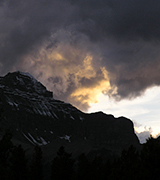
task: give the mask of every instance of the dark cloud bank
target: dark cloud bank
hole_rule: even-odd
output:
[[[91,96],[102,91],[106,94],[117,99],[128,98],[133,98],[141,95],[149,87],[160,84],[160,10],[160,1],[156,0],[152,1],[148,0],[120,0],[90,0],[86,1],[78,0],[29,0],[25,1],[15,0],[2,0],[0,4],[0,74],[3,75],[9,71],[18,70],[28,71],[51,89],[54,93],[54,97],[60,99],[71,102],[85,111],[89,106],[89,102],[95,102]],[[104,85],[105,80],[109,85]],[[100,87],[98,92],[95,90]]]

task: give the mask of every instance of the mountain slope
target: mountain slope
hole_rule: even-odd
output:
[[[129,119],[122,117],[118,118],[114,118],[114,116],[105,114],[101,112],[99,112],[88,114],[82,112],[70,104],[54,99],[52,92],[48,91],[45,86],[44,86],[33,77],[30,74],[17,71],[18,72],[9,73],[5,76],[0,78],[0,95],[2,102],[0,105],[3,107],[3,117],[0,122],[0,133],[3,134],[6,129],[10,129],[14,136],[14,142],[21,143],[28,149],[36,144],[40,145],[46,154],[46,158],[50,159],[50,156],[54,155],[58,148],[63,145],[71,152],[76,155],[80,154],[82,152],[88,153],[94,150],[99,150],[104,148],[111,154],[119,155],[124,148],[128,148],[132,144],[138,147],[139,141],[134,132],[133,124]]]

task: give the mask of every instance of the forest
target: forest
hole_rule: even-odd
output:
[[[74,159],[71,153],[66,152],[65,147],[61,146],[57,152],[56,157],[52,157],[52,162],[49,169],[50,174],[46,174],[44,166],[43,155],[42,151],[40,146],[35,145],[33,154],[29,158],[26,156],[26,152],[23,148],[21,144],[15,146],[12,141],[12,134],[8,131],[7,131],[0,140],[0,180],[49,180],[86,180],[90,179],[95,180],[118,180],[116,179],[126,180],[131,179],[129,180],[149,179],[160,180],[160,142],[159,138],[153,138],[151,135],[146,141],[146,143],[142,144],[140,149],[137,149],[133,146],[131,146],[127,149],[123,150],[120,156],[116,158],[111,157],[107,159],[100,157],[96,156],[91,159],[86,156],[88,155],[83,153]],[[3,110],[4,109],[0,108],[0,120],[2,116]]]
[[[91,160],[88,159],[86,155],[82,153],[79,157],[73,159],[71,153],[66,152],[65,147],[61,146],[57,152],[56,157],[53,157],[52,163],[50,167],[50,173],[47,178],[51,180],[86,180],[90,179],[95,180],[115,180],[119,179],[124,180],[153,179],[160,179],[160,145],[159,140],[154,138],[151,135],[147,140],[142,146],[141,150],[137,150],[135,147],[131,146],[126,150],[123,150],[119,158],[112,159],[108,159],[104,160],[103,157],[95,157]],[[30,159],[27,159],[23,147],[20,145],[15,146],[12,142],[12,135],[8,132],[6,132],[0,141],[0,180],[41,180],[46,179],[46,174],[44,177],[44,169],[42,161],[43,155],[41,147],[37,146],[34,147],[34,151]]]

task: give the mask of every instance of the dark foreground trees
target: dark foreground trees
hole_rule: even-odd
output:
[[[124,180],[136,180],[149,179],[160,180],[160,143],[159,138],[157,139],[150,137],[145,144],[142,145],[142,149],[138,151],[135,147],[131,146],[126,150],[124,150],[119,158],[105,160],[99,157],[95,157],[91,160],[88,160],[87,155],[83,154],[76,158],[73,158],[71,153],[66,152],[65,147],[60,147],[57,153],[57,155],[53,160],[51,166],[51,174],[49,174],[50,180],[86,180],[90,179],[95,180],[115,180],[119,179]],[[12,137],[10,133],[7,132],[0,141],[0,180],[43,180],[43,173],[42,152],[40,146],[35,146],[33,154],[30,158],[27,159],[22,145],[14,146],[11,140]]]
[[[35,179],[39,180],[43,180],[43,172],[42,157],[42,151],[40,147],[36,145],[34,149],[34,151],[31,162],[30,167],[30,172],[29,177],[30,175],[30,180],[37,180]]]
[[[33,155],[32,160],[26,158],[25,152],[22,146],[20,145],[16,145],[18,146],[13,145],[12,140],[11,142],[12,137],[11,133],[7,132],[6,132],[0,141],[0,180],[42,180],[43,178],[43,169],[41,160],[42,158],[42,152],[40,147],[36,146],[35,146]],[[30,165],[29,166],[28,162],[31,161]]]
[[[159,139],[154,139],[151,135],[150,138],[148,138],[146,143],[143,146],[143,148],[141,152],[141,164],[142,178],[156,179],[160,179],[160,143]]]
[[[7,179],[9,172],[9,168],[8,170],[9,164],[9,160],[11,156],[11,153],[13,149],[13,144],[11,140],[12,136],[11,133],[7,132],[6,132],[0,141],[0,180],[2,180]]]
[[[10,170],[9,175],[10,175],[9,179],[14,180],[26,180],[28,179],[28,175],[27,162],[25,155],[25,151],[23,149],[21,145],[17,145],[19,146],[15,146],[12,151],[10,159],[10,164],[9,168]]]
[[[62,179],[66,180],[69,180],[74,179],[74,160],[72,158],[72,154],[70,154],[66,152],[64,147],[62,146],[61,146],[57,153],[57,155],[54,159],[52,163],[51,170],[52,168],[51,176],[51,180],[64,180]]]

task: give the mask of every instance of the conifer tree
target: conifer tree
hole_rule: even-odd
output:
[[[37,144],[34,149],[33,157],[30,165],[30,180],[37,180],[35,179],[39,180],[43,180],[43,173],[42,158],[42,151],[41,149]]]
[[[8,165],[9,167],[8,161],[11,155],[11,150],[12,152],[13,145],[12,140],[11,142],[12,137],[11,133],[7,132],[3,135],[3,136],[1,140],[0,141],[0,180],[2,180],[6,179],[8,172]]]
[[[52,163],[51,170],[52,168],[51,176],[51,180],[61,180],[65,179],[66,180],[70,180],[72,179],[74,175],[74,171],[73,167],[74,163],[74,160],[70,157],[73,155],[66,152],[64,147],[62,146],[61,146],[57,153],[57,155],[54,159]]]
[[[123,150],[120,158],[116,159],[115,160],[112,165],[111,173],[109,177],[109,179],[113,180],[116,179],[126,180],[130,179],[131,180],[135,180],[139,179],[140,175],[140,160],[139,153],[135,147],[131,145],[127,150]]]
[[[77,176],[77,180],[82,180],[80,179],[87,180],[88,178],[89,168],[90,164],[85,154],[83,153],[79,156],[78,161],[78,165]]]
[[[0,119],[1,121],[3,109],[2,106],[2,101],[0,97]]]
[[[160,144],[159,140],[154,138],[151,136],[147,139],[146,143],[143,144],[143,148],[141,152],[141,156],[142,166],[143,177],[141,178],[149,178],[156,179],[160,179],[160,172],[159,174],[160,168]]]
[[[102,167],[102,159],[100,157],[96,157],[95,155],[95,157],[91,163],[89,171],[89,179],[95,180],[99,180],[101,176],[102,171],[101,173]]]
[[[25,151],[23,149],[21,145],[17,145],[19,146],[15,146],[12,152],[12,154],[10,160],[11,165],[10,166],[10,175],[9,179],[12,180],[26,180],[28,179],[28,175],[27,162],[25,155]]]

